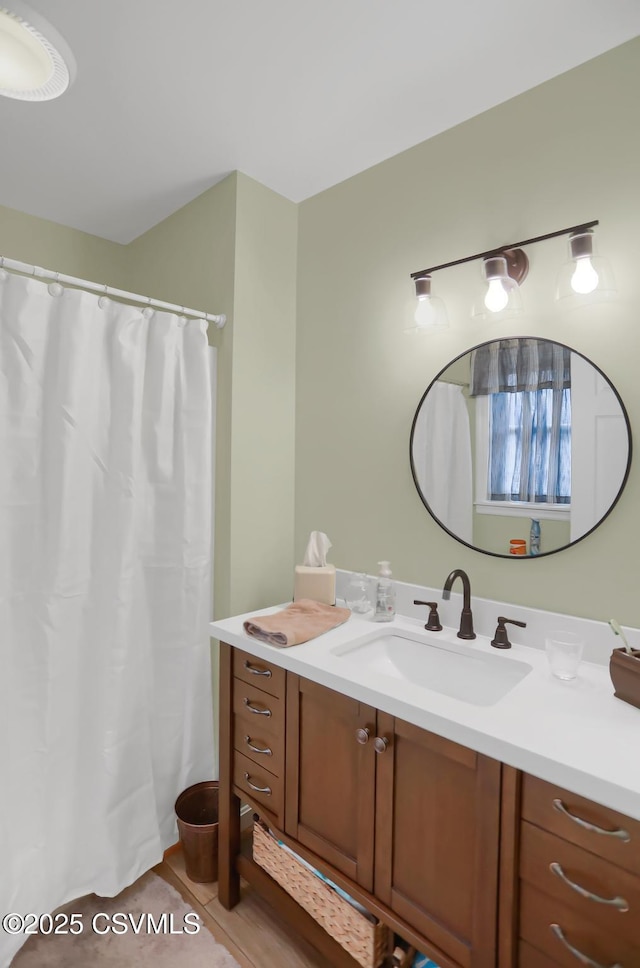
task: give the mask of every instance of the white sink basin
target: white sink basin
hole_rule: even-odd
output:
[[[525,662],[503,655],[491,655],[475,649],[473,643],[463,644],[462,640],[438,639],[438,633],[423,635],[400,629],[379,629],[353,642],[334,648],[331,652],[342,660],[370,672],[423,687],[433,691],[474,705],[485,706],[493,705],[502,698],[531,671],[532,666]]]

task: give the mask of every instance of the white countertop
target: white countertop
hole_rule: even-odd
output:
[[[288,648],[273,647],[249,636],[243,630],[243,620],[277,611],[282,605],[211,623],[210,636],[397,717],[640,820],[640,710],[614,697],[607,665],[582,662],[577,679],[564,683],[549,674],[546,656],[542,649],[516,644],[508,651],[501,652],[491,647],[489,638],[481,635],[464,646],[500,656],[505,663],[517,658],[530,664],[533,670],[494,705],[478,706],[371,671],[364,664],[355,668],[331,651],[377,629],[420,631],[424,625],[402,615],[383,625],[353,614],[345,624],[304,644]],[[455,629],[446,628],[439,634],[443,642],[460,643]]]

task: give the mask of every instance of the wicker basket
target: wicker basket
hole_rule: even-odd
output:
[[[253,858],[282,887],[364,968],[377,968],[385,958],[388,950],[389,929],[379,921],[371,922],[343,898],[330,886],[282,848],[257,820],[254,824],[253,849]]]

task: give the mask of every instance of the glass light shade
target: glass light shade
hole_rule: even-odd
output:
[[[51,26],[37,13],[33,11],[21,0],[7,0],[11,9],[0,6],[0,95],[21,100],[41,101],[50,100],[62,94],[69,86],[75,66],[72,55],[64,41]]]
[[[427,275],[415,279],[417,304],[414,316],[415,325],[408,328],[406,332],[424,333],[449,328],[449,322],[445,304],[440,298],[431,295],[431,277]]]
[[[593,230],[588,229],[572,233],[569,239],[569,261],[561,267],[557,280],[556,299],[565,300],[580,304],[591,298],[605,298],[614,294],[616,289],[613,273],[607,260],[597,255],[594,250]]]
[[[493,256],[483,259],[483,272],[486,282],[486,287],[475,303],[472,316],[484,319],[501,318],[522,313],[523,309],[519,287],[516,281],[508,274],[507,261],[504,256]]]

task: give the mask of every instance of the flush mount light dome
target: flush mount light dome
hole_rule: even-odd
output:
[[[20,100],[43,101],[54,99],[64,93],[72,81],[75,71],[75,62],[66,42],[43,17],[20,0],[11,0],[10,6],[3,5],[0,0],[0,95]]]

